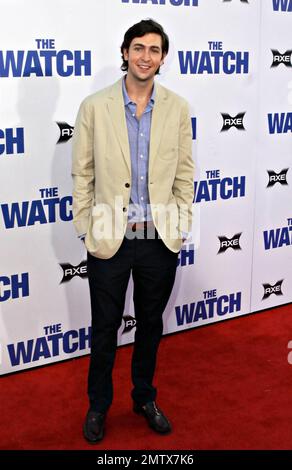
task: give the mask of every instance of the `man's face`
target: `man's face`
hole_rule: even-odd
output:
[[[152,80],[157,70],[163,62],[165,55],[162,55],[162,39],[160,35],[155,33],[148,33],[141,37],[134,38],[131,42],[129,49],[124,49],[124,59],[128,61],[128,75],[129,75],[136,80],[143,81]]]

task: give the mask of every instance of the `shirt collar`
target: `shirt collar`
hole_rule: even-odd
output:
[[[125,82],[126,74],[123,78],[122,83],[122,87],[124,102],[125,106],[129,105],[130,103],[132,104],[133,102],[128,95],[125,84]],[[152,93],[150,99],[148,103],[149,104],[152,106],[154,105],[155,101],[155,91],[156,93],[155,87],[155,83],[154,81],[153,86]]]

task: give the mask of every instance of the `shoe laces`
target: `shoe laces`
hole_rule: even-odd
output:
[[[104,415],[102,414],[104,413],[99,413],[95,415],[90,417],[90,421],[93,422],[100,422],[102,419]]]

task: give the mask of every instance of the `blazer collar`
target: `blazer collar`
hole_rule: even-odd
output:
[[[114,83],[110,89],[108,97],[108,109],[123,155],[126,164],[131,175],[131,163],[127,124],[126,122],[122,84],[123,76],[118,81]],[[155,85],[155,101],[152,112],[150,138],[149,161],[149,178],[151,178],[154,162],[157,155],[162,133],[165,125],[165,121],[168,114],[167,97],[168,99],[166,89],[156,82]]]

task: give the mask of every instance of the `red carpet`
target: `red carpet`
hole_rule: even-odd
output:
[[[288,343],[292,338],[292,304],[283,307],[196,329],[164,338],[161,344],[156,380],[159,391],[158,403],[173,422],[173,433],[167,436],[156,435],[146,424],[143,418],[134,414],[131,410],[130,358],[133,346],[122,347],[118,350],[114,376],[115,390],[114,402],[108,414],[105,439],[96,446],[89,445],[83,439],[81,429],[87,407],[86,384],[88,357],[57,364],[8,376],[1,378],[0,402],[1,408],[0,449],[7,449],[149,449],[153,450],[160,449],[292,449],[292,366],[287,362]]]

